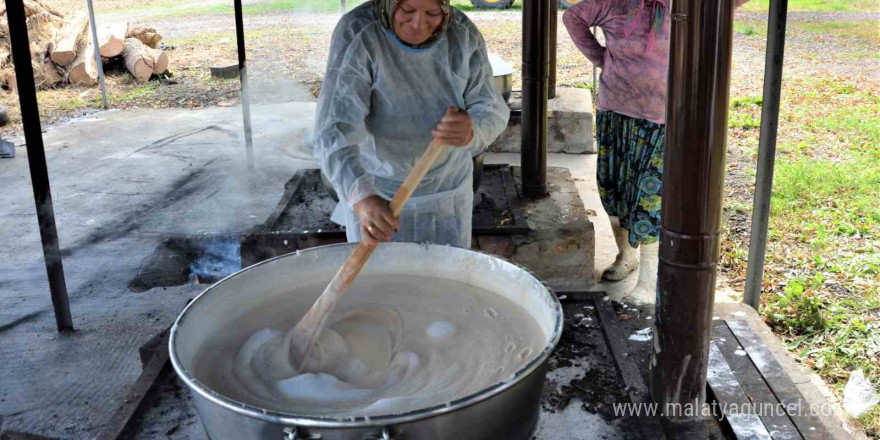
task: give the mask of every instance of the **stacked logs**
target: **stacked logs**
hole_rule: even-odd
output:
[[[35,84],[41,89],[52,88],[68,83],[83,86],[94,86],[97,82],[97,69],[94,44],[91,36],[88,18],[85,14],[66,16],[53,8],[46,0],[24,0]],[[143,83],[149,80],[151,76],[168,72],[168,57],[159,47],[161,36],[154,29],[137,27],[130,29],[127,23],[114,23],[97,27],[98,51],[104,65],[124,65],[137,81]],[[9,35],[5,7],[0,6],[0,87],[7,90],[14,90],[16,80],[11,56]]]

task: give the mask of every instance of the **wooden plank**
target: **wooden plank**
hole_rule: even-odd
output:
[[[480,186],[480,191],[483,197],[488,197],[499,205],[494,212],[477,210],[475,205],[473,224],[473,234],[481,236],[488,235],[504,235],[527,234],[530,230],[517,206],[518,197],[514,183],[510,173],[510,167],[506,164],[491,164],[484,166],[483,180]],[[509,213],[510,224],[499,225],[498,216],[505,211]]]
[[[726,322],[722,320],[715,320],[713,324],[713,340],[720,352],[755,409],[754,413],[759,416],[773,439],[798,439],[802,438],[796,427],[787,415],[779,402],[745,351],[739,349],[738,341],[728,328]]]
[[[721,407],[727,411],[722,413],[725,420],[732,429],[738,440],[771,440],[770,434],[759,416],[750,410],[752,402],[746,394],[715,342],[711,342],[709,349],[709,362],[707,376],[708,385]]]
[[[627,357],[620,344],[627,339],[618,325],[615,312],[611,301],[603,298],[592,302],[594,306],[605,341],[613,356],[615,365],[626,386],[632,404],[652,404],[651,399],[641,374],[635,361]],[[665,438],[664,431],[659,419],[655,417],[642,417],[641,423],[637,425],[640,430],[640,438]]]
[[[832,437],[818,417],[811,412],[811,408],[809,404],[760,338],[746,321],[736,320],[726,321],[729,328],[748,355],[776,397],[784,406],[790,418],[804,439],[810,440],[815,439],[831,439]]]
[[[623,333],[617,324],[616,314],[610,300],[601,299],[594,302],[595,308],[606,337],[606,341],[614,356],[620,373],[623,378],[625,383],[630,390],[630,396],[633,403],[647,403],[651,401],[649,396],[642,376],[636,364],[625,356],[621,342],[627,340],[628,336]]]
[[[169,362],[169,353],[167,349],[155,351],[140,375],[132,386],[122,405],[108,422],[108,426],[97,436],[97,440],[117,440],[141,405],[145,397],[153,386],[161,371]],[[167,347],[168,343],[169,331],[165,330],[159,340],[158,346]]]
[[[263,225],[267,230],[273,230],[276,224],[285,211],[291,199],[298,189],[304,177],[304,173],[308,170],[299,170],[294,175],[285,185],[285,190],[281,198],[272,212],[267,218]]]
[[[513,216],[514,220],[516,226],[524,230],[524,231],[516,233],[523,234],[530,232],[530,228],[519,202],[520,198],[516,190],[516,184],[510,167],[506,167],[501,171],[502,182],[507,196],[509,208]]]

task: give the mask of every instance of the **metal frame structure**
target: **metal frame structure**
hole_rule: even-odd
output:
[[[673,2],[667,113],[667,139],[658,292],[655,366],[652,370],[652,394],[656,402],[682,402],[704,399],[708,349],[720,226],[726,140],[733,11],[733,0],[678,0]],[[55,220],[29,48],[23,0],[5,0],[31,177],[49,286],[59,332],[73,329]],[[555,0],[525,0],[523,11],[523,84],[522,153],[523,187],[526,197],[546,195],[547,102],[552,82],[550,72],[556,48],[551,33],[556,16]],[[771,0],[758,172],[747,300],[755,308],[759,302],[779,108],[787,0]],[[241,0],[234,1],[246,149],[248,166],[253,169],[253,153]],[[694,171],[693,164],[698,164],[699,172]],[[674,391],[669,384],[678,384]]]
[[[26,18],[23,0],[6,0],[7,16],[11,49],[15,70],[23,128],[27,149],[30,174],[33,189],[42,246],[57,327],[60,332],[73,330],[73,325],[57,232],[41,126],[31,59]]]
[[[249,170],[253,170],[254,166],[253,146],[250,108],[249,91],[247,76],[246,55],[245,43],[243,25],[243,19],[242,4],[241,0],[234,0],[234,11],[236,27],[236,35],[240,82],[242,106],[245,141],[247,164]]]
[[[99,84],[102,95],[102,102],[104,109],[108,109],[108,103],[105,84],[105,79],[102,60],[99,49],[100,45],[97,37],[96,24],[92,0],[87,0],[87,5],[90,21],[89,21],[92,40],[93,41],[94,53],[98,75]]]
[[[770,0],[768,24],[763,97],[755,191],[745,294],[744,302],[757,310],[759,308],[767,239],[770,205],[777,139],[778,119],[780,108],[781,89],[788,0]]]

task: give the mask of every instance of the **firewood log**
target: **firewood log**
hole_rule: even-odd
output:
[[[85,36],[85,31],[88,24],[88,19],[83,15],[79,15],[64,23],[64,25],[58,33],[51,55],[51,59],[60,66],[67,66],[77,58],[77,49],[81,41]]]
[[[103,25],[98,31],[99,52],[102,57],[108,58],[120,55],[124,49],[124,41],[126,37],[128,26],[126,22]]]
[[[123,54],[127,70],[133,75],[138,82],[144,83],[148,81],[153,72],[155,61],[152,54],[147,47],[138,38],[126,38],[125,45]]]
[[[136,27],[129,30],[126,35],[126,38],[136,38],[146,45],[152,48],[158,48],[158,44],[162,37],[161,35],[157,33],[155,29],[150,28]]]
[[[68,78],[70,83],[85,86],[92,86],[96,84],[98,74],[94,50],[94,46],[90,37],[82,40],[78,48],[77,57],[70,65],[68,72]]]

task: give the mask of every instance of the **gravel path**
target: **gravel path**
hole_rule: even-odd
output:
[[[796,11],[787,13],[787,21],[792,22],[828,22],[851,21],[873,21],[875,27],[880,26],[877,22],[880,20],[880,11],[852,12],[808,12]],[[767,21],[767,13],[743,11],[736,12],[736,19],[755,20]]]

